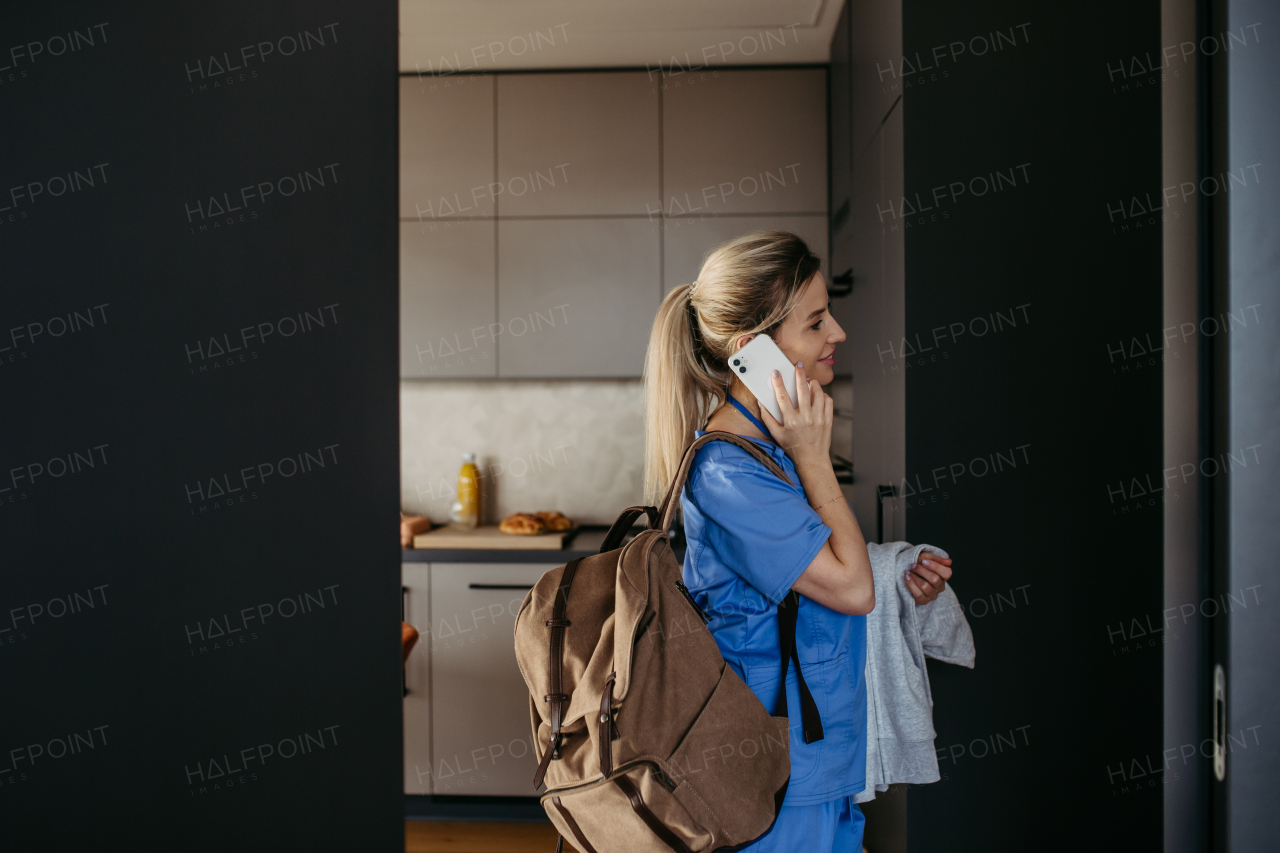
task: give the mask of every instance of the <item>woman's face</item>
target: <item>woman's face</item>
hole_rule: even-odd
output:
[[[792,363],[802,362],[807,376],[823,385],[829,384],[834,378],[833,362],[836,344],[846,339],[845,333],[829,312],[829,299],[824,278],[817,272],[806,285],[795,307],[773,334],[775,342]],[[737,341],[740,348],[751,336],[744,336]]]

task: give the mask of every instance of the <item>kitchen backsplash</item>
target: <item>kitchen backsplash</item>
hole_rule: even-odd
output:
[[[446,522],[455,493],[462,452],[475,451],[482,475],[483,507],[482,523],[495,523],[510,512],[558,509],[580,523],[611,524],[621,510],[642,500],[644,390],[639,381],[463,381],[434,380],[401,382],[401,474],[402,510]]]
[[[611,524],[622,509],[642,502],[644,392],[639,380],[548,381],[407,381],[401,382],[401,477],[402,507],[405,512],[426,515],[438,522],[447,521],[463,452],[476,452],[482,476],[483,504],[482,523],[493,524],[511,512],[557,509],[582,524]],[[849,413],[852,408],[852,384],[841,378],[827,388],[835,400],[838,417],[833,430],[832,452],[853,459]]]

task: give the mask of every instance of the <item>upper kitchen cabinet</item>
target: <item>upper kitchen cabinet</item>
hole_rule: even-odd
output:
[[[498,139],[498,208],[501,216],[584,215],[646,215],[659,209],[659,102],[657,90],[642,72],[506,75],[497,79]]]
[[[400,215],[401,219],[429,220],[456,217],[493,216],[494,206],[490,185],[494,182],[494,84],[492,76],[408,76],[400,78]]]
[[[790,215],[786,216],[741,216],[666,220],[663,255],[664,293],[679,285],[690,283],[696,279],[705,256],[714,248],[735,237],[757,230],[781,230],[793,233],[805,240],[811,250],[824,259],[820,272],[829,279],[828,250],[828,221],[826,215]]]
[[[849,241],[852,183],[852,83],[850,10],[847,1],[842,7],[832,39],[829,94],[830,150],[831,267],[838,275],[851,267]]]
[[[818,68],[713,71],[700,74],[706,80],[678,88],[669,82],[663,97],[663,205],[667,215],[711,215],[757,213],[826,213],[828,195],[826,70]]]
[[[499,375],[503,377],[581,378],[640,376],[650,327],[657,308],[661,286],[659,228],[645,219],[592,219],[502,220],[498,237],[499,324]]]
[[[400,223],[400,331],[401,377],[410,378],[494,377],[497,369],[497,339],[500,333],[493,324],[495,317],[494,220],[445,220]]]

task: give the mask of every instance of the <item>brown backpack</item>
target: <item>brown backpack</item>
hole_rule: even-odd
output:
[[[744,449],[777,476],[788,479],[780,467],[750,440],[725,432],[711,432],[692,442],[660,507],[630,507],[621,514],[608,533],[601,551],[546,573],[525,598],[515,623],[515,652],[530,693],[531,722],[540,762],[534,778],[534,790],[547,783],[541,802],[563,838],[570,837],[582,853],[728,851],[750,843],[770,829],[783,802],[791,772],[785,685],[778,715],[772,717],[748,686],[726,665],[701,611],[682,581],[682,569],[667,538],[695,452],[708,441],[727,441]],[[785,684],[788,662],[795,660],[806,743],[823,738],[818,710],[802,678],[794,644],[798,597],[792,591],[779,607],[781,684]],[[648,515],[650,528],[619,549],[618,545],[641,514]]]

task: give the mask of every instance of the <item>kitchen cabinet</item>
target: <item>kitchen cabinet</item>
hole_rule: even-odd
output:
[[[832,39],[829,88],[830,158],[830,204],[834,226],[847,217],[851,192],[852,146],[852,82],[850,12],[848,3],[843,3]]]
[[[426,222],[400,222],[400,366],[402,378],[494,377],[497,372],[497,328],[493,325],[496,307],[495,280],[495,222],[487,219]]]
[[[829,266],[827,262],[828,222],[826,215],[734,216],[730,217],[673,219],[666,222],[663,257],[664,277],[664,293],[674,287],[694,281],[699,273],[703,259],[710,250],[732,238],[755,230],[782,230],[791,232],[805,240],[811,250],[823,258],[822,273],[829,278]]]
[[[639,219],[585,219],[502,220],[498,234],[498,316],[505,329],[499,341],[499,375],[503,377],[581,378],[592,377],[635,377],[641,374],[650,328],[660,297],[660,223]]]
[[[669,82],[663,98],[663,202],[667,215],[712,215],[758,213],[826,213],[828,195],[826,70],[818,68],[705,71],[698,74],[708,79],[678,88]]]
[[[406,671],[405,722],[405,793],[475,796],[531,796],[536,763],[529,718],[527,689],[514,656],[514,621],[527,591],[548,570],[559,564],[558,555],[553,563],[404,563],[407,609],[422,637]]]
[[[643,215],[659,209],[659,102],[657,89],[644,72],[595,72],[553,74],[505,75],[497,78],[499,216],[561,215]]]
[[[828,252],[828,210],[827,71],[821,68],[763,68],[698,71],[661,80],[639,70],[401,78],[401,376],[406,379],[496,378],[539,379],[639,378],[649,331],[659,301],[668,288],[692,280],[706,251],[727,238],[758,228],[785,228],[803,236],[825,260]],[[823,271],[843,272],[845,260]]]
[[[829,267],[833,275],[840,275],[852,269],[853,125],[851,39],[850,7],[844,2],[832,39],[829,84],[830,160],[830,212]],[[837,373],[848,373],[848,365],[837,363]],[[847,296],[836,301],[847,307]],[[866,157],[869,152],[863,151],[860,156]],[[836,317],[843,323],[845,317]]]
[[[483,216],[494,214],[493,200],[488,190],[494,174],[494,85],[492,76],[464,75],[434,77],[417,75],[400,77],[400,218],[414,220]]]

